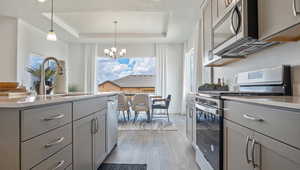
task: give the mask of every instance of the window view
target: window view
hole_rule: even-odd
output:
[[[97,59],[97,77],[98,91],[102,92],[117,91],[121,91],[129,93],[155,93],[155,57],[131,58],[122,58],[114,59],[101,57]]]
[[[24,80],[24,82],[29,89],[34,90],[39,90],[36,88],[38,88],[40,81],[41,69],[41,65],[45,57],[35,54],[30,54],[28,64],[26,67],[26,70],[28,75],[28,79]],[[56,78],[56,64],[54,61],[50,60],[45,65],[45,75],[46,85],[52,86]],[[63,62],[65,61],[61,61],[59,62]]]

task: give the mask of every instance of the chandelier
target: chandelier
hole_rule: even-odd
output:
[[[118,58],[119,57],[123,57],[125,56],[127,51],[126,49],[121,49],[120,52],[117,48],[117,27],[118,21],[115,21],[113,22],[115,26],[114,39],[114,43],[113,47],[112,47],[109,49],[105,49],[104,51],[105,55],[114,59]]]

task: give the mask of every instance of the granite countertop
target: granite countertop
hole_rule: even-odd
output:
[[[79,100],[104,96],[110,96],[118,94],[117,92],[103,92],[99,93],[72,93],[66,94],[50,95],[44,96],[46,95],[33,96],[29,96],[31,95],[25,96],[15,97],[0,96],[0,109],[7,108],[23,108],[35,106],[50,104],[65,102],[69,102]]]
[[[226,100],[240,101],[243,102],[257,104],[272,106],[287,108],[292,109],[300,109],[300,96],[223,96],[222,98]]]

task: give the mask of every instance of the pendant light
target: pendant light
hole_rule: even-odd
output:
[[[117,43],[117,27],[118,21],[115,21],[113,22],[115,27],[114,38],[114,43],[113,47],[112,47],[109,49],[105,49],[104,52],[105,55],[114,59],[118,58],[119,57],[124,57],[126,55],[127,51],[126,49],[122,49],[119,51],[118,52]]]
[[[52,41],[57,41],[57,37],[55,32],[53,28],[53,17],[54,13],[53,6],[53,0],[51,0],[51,27],[50,31],[49,31],[47,36],[47,40]]]

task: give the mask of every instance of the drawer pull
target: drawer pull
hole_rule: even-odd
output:
[[[249,120],[263,122],[264,120],[264,119],[253,116],[248,114],[244,114],[243,116],[244,118]]]
[[[59,115],[54,115],[54,116],[47,118],[42,119],[45,121],[50,121],[64,118],[65,116],[62,114],[57,114]]]
[[[56,145],[59,144],[64,141],[64,137],[60,137],[62,138],[59,138],[55,141],[47,144],[46,143],[45,148],[48,148]]]
[[[252,141],[251,137],[249,136],[247,136],[246,146],[245,150],[246,149],[245,153],[246,155],[246,161],[249,165],[250,164],[252,160],[249,159],[249,153],[248,152],[249,148],[248,145],[249,147],[249,142]]]
[[[61,161],[57,163],[57,165],[51,170],[55,170],[61,167],[61,165],[62,167],[65,162],[64,160]]]
[[[252,158],[252,165],[255,170],[257,167],[259,167],[259,164],[256,164],[255,161],[255,148],[256,144],[258,144],[254,138],[252,141],[252,154],[251,152]]]

